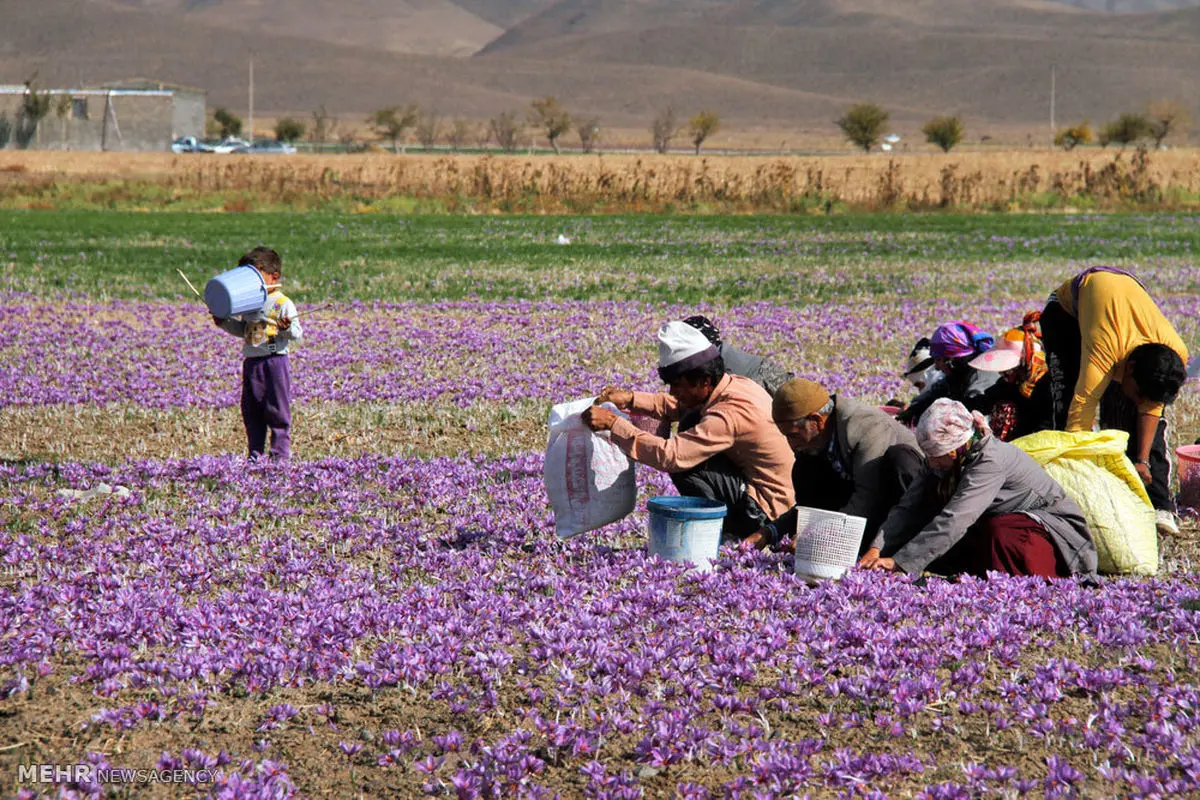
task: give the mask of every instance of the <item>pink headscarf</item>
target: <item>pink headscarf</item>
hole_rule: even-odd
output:
[[[969,412],[962,403],[946,398],[939,398],[920,417],[916,432],[918,444],[927,457],[938,457],[965,446],[977,432],[983,437],[989,434],[986,419],[977,412]]]
[[[994,336],[965,321],[957,321],[939,325],[931,338],[930,352],[934,358],[955,358],[978,355],[990,349],[994,343]]]

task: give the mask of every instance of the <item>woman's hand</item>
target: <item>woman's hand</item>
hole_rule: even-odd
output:
[[[876,547],[870,547],[858,561],[858,567],[864,569],[871,569],[880,558],[880,549]]]
[[[881,557],[879,548],[872,547],[861,557],[858,563],[858,568],[877,571],[896,572],[898,569],[895,564],[894,559]]]
[[[766,534],[765,529],[761,529],[742,540],[739,544],[739,550],[746,551],[753,549],[765,549],[770,543],[770,539]]]

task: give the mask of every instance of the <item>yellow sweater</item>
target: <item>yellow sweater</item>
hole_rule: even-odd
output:
[[[1085,277],[1079,289],[1078,309],[1074,308],[1070,280],[1057,289],[1056,296],[1063,309],[1078,319],[1082,343],[1079,375],[1068,414],[1066,431],[1091,431],[1100,399],[1112,379],[1123,378],[1127,358],[1134,349],[1144,344],[1163,344],[1178,353],[1186,365],[1189,353],[1181,338],[1145,290],[1131,277],[1115,273],[1095,272]],[[1163,414],[1163,403],[1139,403],[1138,412],[1159,416]]]

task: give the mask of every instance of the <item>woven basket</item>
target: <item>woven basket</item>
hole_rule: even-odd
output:
[[[866,518],[842,514],[838,512],[800,506],[797,510],[797,519],[795,539],[795,574],[809,582],[839,578],[856,563],[866,524]]]

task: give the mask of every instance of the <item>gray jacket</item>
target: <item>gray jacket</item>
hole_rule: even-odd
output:
[[[879,408],[850,399],[834,396],[835,405],[832,417],[836,427],[836,445],[841,462],[845,465],[853,479],[854,489],[849,501],[840,511],[849,515],[872,517],[872,509],[878,502],[884,479],[884,470],[890,466],[886,457],[893,446],[898,445],[911,452],[917,461],[924,459],[912,432]]]
[[[749,378],[759,384],[773,397],[780,386],[794,376],[774,363],[764,358],[733,347],[723,342],[719,351],[727,371],[733,374]]]
[[[926,467],[910,486],[900,504],[894,509],[880,529],[872,545],[894,559],[897,567],[910,574],[920,573],[932,562],[949,551],[981,517],[1012,513],[1027,513],[1041,523],[1072,574],[1094,575],[1097,567],[1097,553],[1082,511],[1053,478],[1025,452],[1010,444],[990,437],[982,443],[978,459],[965,468],[955,493],[941,510],[929,519],[928,493],[938,478]]]

